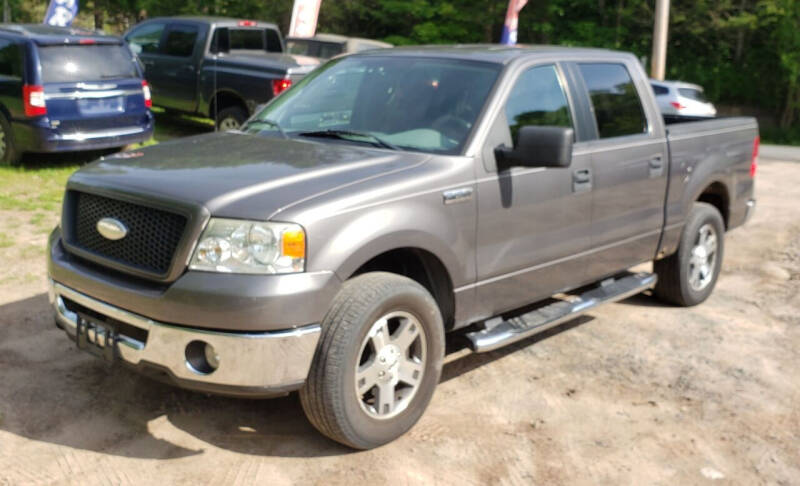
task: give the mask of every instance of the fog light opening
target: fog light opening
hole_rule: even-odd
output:
[[[213,373],[219,366],[220,362],[219,357],[215,349],[208,343],[201,341],[192,341],[186,347],[185,353],[186,359],[186,364],[189,369],[197,374],[206,375]]]

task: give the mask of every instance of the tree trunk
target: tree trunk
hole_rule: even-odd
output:
[[[744,44],[746,32],[745,27],[741,27],[743,28],[738,29],[736,41],[735,53],[734,58],[737,63],[741,60],[743,53]],[[747,0],[741,0],[739,8],[739,13],[740,15],[744,13],[747,6]]]

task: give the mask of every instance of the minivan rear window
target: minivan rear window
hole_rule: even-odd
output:
[[[60,45],[56,46],[39,46],[39,53],[43,83],[94,81],[105,79],[134,78],[139,77],[133,59],[127,49],[122,45]]]

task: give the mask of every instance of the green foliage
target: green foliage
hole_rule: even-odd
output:
[[[800,0],[672,0],[667,77],[702,84],[711,99],[720,104],[758,108],[759,112],[769,114],[785,129],[793,126],[800,112]],[[380,39],[400,45],[420,44],[495,42],[499,39],[508,0],[323,0],[319,21],[319,31]],[[631,51],[645,61],[651,54],[654,0],[531,0],[520,13],[519,43],[593,46]],[[218,15],[269,20],[278,23],[285,33],[290,20],[293,0],[89,0],[82,3],[77,24],[87,27],[97,26],[118,34],[145,17],[183,14]],[[14,21],[40,21],[47,4],[47,0],[9,0]]]

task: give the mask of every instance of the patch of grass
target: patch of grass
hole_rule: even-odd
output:
[[[0,248],[8,248],[13,247],[14,243],[13,239],[6,234],[4,233],[0,233]]]
[[[29,245],[22,248],[20,252],[20,256],[24,259],[36,259],[44,257],[46,254],[46,247],[37,245]]]

